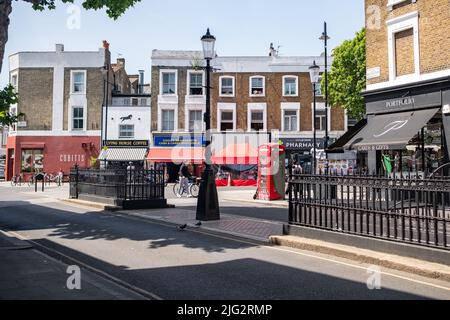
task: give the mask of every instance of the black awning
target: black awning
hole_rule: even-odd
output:
[[[332,153],[337,153],[344,152],[345,148],[344,149],[345,146],[349,141],[351,139],[364,128],[367,124],[367,119],[363,119],[353,126],[349,128],[349,130],[330,146],[327,150],[327,152]]]
[[[441,108],[434,108],[431,109],[403,112],[398,113],[377,115],[369,119],[366,127],[357,134],[346,144],[344,148],[350,150],[366,151],[381,150],[399,150],[404,149],[410,140],[421,131],[421,130]]]

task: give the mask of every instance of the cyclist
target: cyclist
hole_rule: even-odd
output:
[[[190,194],[189,182],[192,177],[189,170],[188,166],[186,162],[183,162],[181,166],[179,171],[180,181],[181,188],[188,194],[188,197],[192,197],[191,192]]]

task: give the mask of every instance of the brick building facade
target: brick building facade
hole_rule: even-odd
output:
[[[362,94],[366,98],[367,125],[347,143],[346,148],[357,150],[366,157],[365,163],[370,171],[384,172],[381,160],[382,154],[391,158],[395,172],[413,171],[419,174],[426,174],[435,170],[449,160],[450,127],[450,53],[447,49],[450,44],[450,36],[448,26],[450,15],[450,2],[445,0],[428,1],[424,0],[365,0],[366,22],[367,88]]]
[[[212,61],[214,71],[212,75],[211,126],[214,132],[252,132],[257,131],[271,133],[272,141],[282,141],[290,145],[293,153],[309,154],[312,148],[313,126],[313,93],[309,70],[314,61],[323,68],[324,57],[281,57],[274,55],[254,57],[218,57]],[[196,132],[204,130],[203,115],[206,103],[204,86],[205,82],[202,53],[194,51],[170,51],[154,50],[152,58],[152,135],[176,132]],[[329,137],[333,140],[341,136],[347,129],[347,116],[342,108],[334,107],[329,109],[328,119]],[[318,148],[324,148],[325,128],[325,105],[320,92],[318,92],[317,107],[317,134]]]
[[[6,175],[8,179],[20,174],[28,175],[38,171],[53,173],[63,170],[67,174],[72,166],[76,164],[82,167],[89,167],[101,152],[102,140],[102,107],[107,94],[108,101],[112,101],[113,95],[125,90],[125,94],[131,92],[131,83],[125,70],[125,59],[118,59],[118,64],[111,64],[110,57],[109,44],[105,40],[102,47],[97,51],[87,52],[66,52],[63,45],[57,44],[54,52],[20,52],[10,56],[10,81],[20,96],[18,104],[11,106],[11,113],[23,113],[18,122],[11,127],[6,148]]]

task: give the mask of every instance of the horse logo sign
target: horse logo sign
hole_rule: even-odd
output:
[[[131,120],[132,119],[132,115],[128,115],[127,117],[121,117],[120,119],[123,124],[124,121]]]

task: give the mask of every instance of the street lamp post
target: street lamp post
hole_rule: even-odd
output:
[[[201,39],[203,47],[203,51],[206,62],[206,110],[204,116],[205,127],[206,131],[205,166],[198,198],[196,215],[196,219],[200,221],[205,221],[220,220],[220,213],[217,189],[215,182],[215,176],[211,166],[211,83],[211,61],[215,56],[215,37],[210,34],[209,27],[207,32]]]
[[[317,173],[316,172],[317,166],[316,151],[317,147],[316,126],[316,87],[319,80],[320,71],[320,67],[317,65],[315,61],[314,60],[313,66],[309,67],[311,82],[313,86],[313,174]]]
[[[104,78],[104,91],[105,89],[104,96],[105,116],[103,117],[103,106],[102,108],[102,126],[101,131],[102,129],[101,139],[102,139],[101,143],[102,149],[105,145],[105,141],[107,141],[108,120],[108,111],[109,91],[109,83],[110,85],[109,78],[109,64],[106,64],[103,68],[106,74],[106,81]],[[103,120],[104,117],[105,119],[104,123]],[[103,129],[104,131],[104,136],[103,133]]]
[[[324,72],[325,92],[325,109],[326,113],[325,115],[326,119],[325,130],[325,150],[327,150],[329,142],[329,137],[328,130],[329,132],[328,123],[328,40],[331,38],[328,36],[327,29],[327,24],[328,23],[324,22],[324,30],[321,37],[319,39],[323,41],[324,41],[324,50],[325,68]]]

